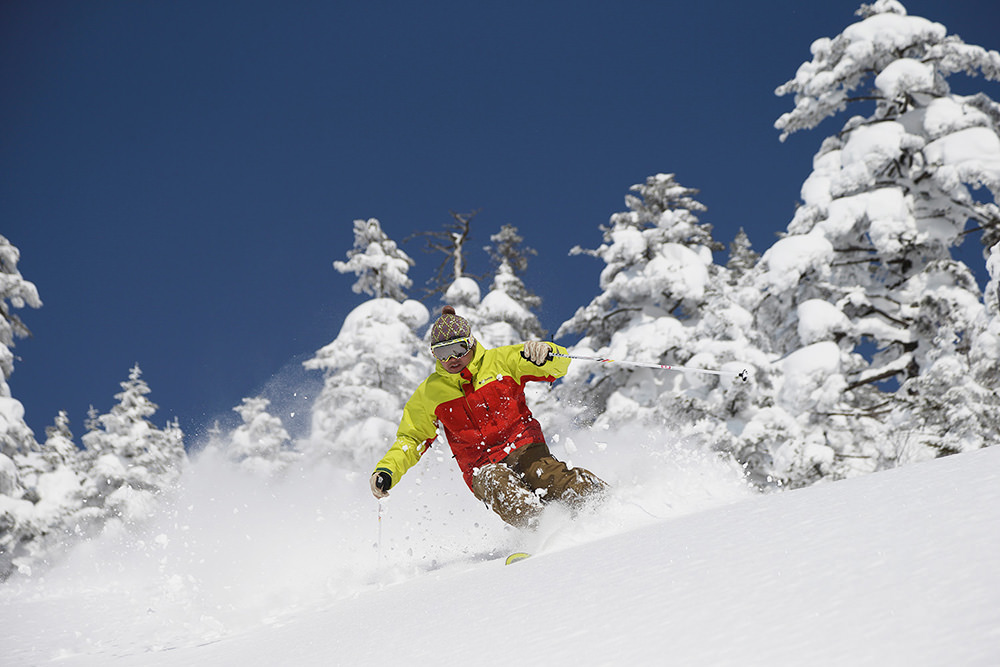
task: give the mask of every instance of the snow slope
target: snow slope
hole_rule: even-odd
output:
[[[574,524],[555,518],[543,529],[537,556],[506,568],[499,558],[519,540],[473,508],[463,515],[464,495],[450,500],[454,535],[435,534],[432,543],[454,541],[427,560],[420,555],[431,545],[419,537],[442,522],[420,524],[404,510],[423,493],[434,506],[444,498],[430,472],[411,497],[394,498],[383,519],[382,551],[339,545],[334,537],[318,537],[310,550],[302,542],[270,563],[260,553],[291,537],[281,534],[265,549],[239,533],[258,523],[268,524],[266,507],[297,505],[300,512],[314,512],[302,495],[246,489],[267,499],[238,513],[201,510],[173,520],[182,522],[203,518],[209,530],[187,525],[193,544],[171,552],[178,537],[167,529],[145,544],[163,546],[144,571],[134,544],[114,559],[98,544],[89,558],[77,554],[45,575],[11,581],[0,590],[1,665],[285,665],[428,664],[473,662],[477,664],[880,665],[1000,665],[1000,446],[844,481],[764,496],[750,496],[719,466],[694,457],[655,473],[696,503],[685,505],[663,485],[633,484],[628,495]],[[235,543],[259,572],[234,558],[230,575],[214,564],[202,535],[218,534],[217,552],[231,556],[225,545]],[[198,561],[220,583],[198,578]],[[330,518],[352,541],[360,535]],[[368,532],[372,514],[357,506]],[[201,502],[198,490],[185,500]],[[241,524],[243,513],[256,518]]]

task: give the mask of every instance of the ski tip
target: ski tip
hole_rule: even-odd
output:
[[[506,565],[510,565],[530,557],[530,554],[522,552],[518,552],[509,555],[505,562]]]

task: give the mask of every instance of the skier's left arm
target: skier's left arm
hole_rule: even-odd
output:
[[[418,462],[437,435],[436,420],[433,411],[433,405],[428,399],[421,385],[404,407],[403,415],[393,445],[376,465],[373,478],[383,472],[389,476],[388,485],[381,490],[386,492],[399,481],[403,474]],[[375,489],[373,481],[373,494]]]

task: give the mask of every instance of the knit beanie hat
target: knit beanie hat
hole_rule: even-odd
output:
[[[430,340],[431,345],[462,338],[467,338],[471,337],[471,327],[469,323],[466,319],[456,315],[454,308],[451,305],[442,307],[442,314],[433,325],[431,329]]]

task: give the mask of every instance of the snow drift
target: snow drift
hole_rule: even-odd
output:
[[[749,493],[732,470],[674,444],[647,448],[644,456],[598,456],[598,443],[576,443],[587,464],[612,473],[621,491],[608,505],[574,522],[554,516],[534,539],[535,558],[504,568],[502,556],[525,542],[464,494],[450,461],[428,455],[418,480],[395,493],[383,517],[380,555],[377,514],[364,479],[334,481],[332,471],[314,470],[291,483],[265,487],[211,461],[198,460],[171,517],[139,540],[109,536],[87,546],[40,578],[14,580],[0,590],[0,619],[6,630],[0,660],[5,665],[94,665],[363,664],[385,654],[409,664],[472,660],[485,665],[545,659],[547,664],[655,664],[667,657],[676,664],[995,664],[1000,657],[1000,575],[994,566],[1000,539],[1000,448],[986,449],[849,480],[764,496]]]

